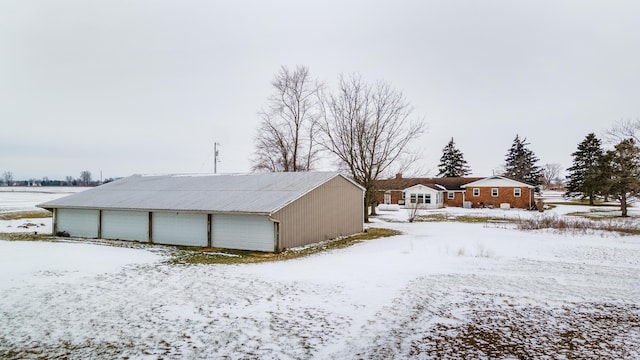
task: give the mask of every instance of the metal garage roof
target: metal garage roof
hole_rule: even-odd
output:
[[[340,176],[360,187],[351,180],[336,172],[290,172],[288,173],[273,173],[222,175],[135,175],[72,195],[40,204],[37,206],[45,209],[61,208],[128,209],[151,210],[198,211],[233,213],[233,212],[271,214],[335,177]]]

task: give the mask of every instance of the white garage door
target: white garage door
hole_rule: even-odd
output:
[[[123,211],[103,210],[102,215],[102,237],[108,239],[132,240],[141,241],[148,241],[149,239],[148,212],[136,211]]]
[[[72,236],[81,237],[96,238],[98,237],[99,217],[99,210],[67,209],[57,209],[56,214],[57,231],[66,231]]]
[[[207,214],[198,214],[174,212],[154,212],[152,216],[152,238],[154,243],[176,245],[199,246],[208,246],[208,218]]]
[[[213,215],[212,228],[212,241],[214,247],[234,249],[264,251],[274,251],[274,223],[264,216],[240,215]]]

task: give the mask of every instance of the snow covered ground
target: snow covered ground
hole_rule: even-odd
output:
[[[140,245],[124,248],[70,241],[58,242],[22,242],[0,241],[0,358],[143,359],[172,358],[206,359],[215,358],[341,359],[436,358],[640,358],[640,237],[600,232],[577,236],[548,231],[522,232],[505,223],[403,222],[406,211],[384,212],[372,226],[395,228],[404,235],[363,242],[350,247],[291,261],[241,265],[172,265],[165,262],[169,254],[167,248]],[[489,210],[507,216],[540,216],[537,212]],[[462,213],[469,209],[446,209]],[[559,205],[556,215],[565,212]]]
[[[2,214],[39,211],[45,212],[45,210],[36,207],[36,205],[42,203],[85,190],[90,188],[84,187],[0,187],[0,233],[6,232],[19,233],[41,233],[50,234],[52,231],[52,221],[50,217],[9,220],[1,219]]]
[[[36,204],[56,199],[71,194],[89,189],[85,187],[0,187],[0,213],[4,212],[27,211],[34,210]]]

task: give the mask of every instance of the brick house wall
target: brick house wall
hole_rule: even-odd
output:
[[[467,187],[465,193],[465,201],[469,201],[472,202],[472,207],[476,208],[484,206],[492,206],[499,209],[501,203],[509,203],[512,208],[530,209],[535,202],[534,195],[534,190],[526,187]],[[474,196],[474,189],[479,189],[479,196]],[[497,189],[498,193],[497,196],[493,196],[492,189]],[[515,196],[515,189],[520,189],[520,196]]]
[[[463,204],[464,192],[460,191],[453,191],[451,192],[445,192],[444,197],[444,206],[451,207],[463,207]],[[453,199],[449,198],[449,193],[453,193]]]
[[[385,203],[384,198],[385,193],[389,194],[391,198],[390,204],[399,204],[399,201],[403,199],[402,198],[403,191],[399,190],[393,190],[381,191],[381,190],[376,192],[376,200],[379,204],[383,204]]]
[[[376,195],[377,203],[385,203],[385,194],[387,194],[391,204],[403,203],[403,190],[419,184],[435,189],[442,188],[448,189],[443,194],[443,206],[452,207],[463,207],[465,201],[471,202],[472,207],[489,206],[498,208],[503,203],[509,203],[510,207],[528,209],[535,204],[534,191],[531,185],[500,176],[495,176],[484,178],[403,178],[399,173],[395,178],[378,181]],[[480,188],[480,196],[473,196],[473,188]],[[498,196],[492,196],[492,188],[498,188]],[[520,189],[520,197],[514,195],[514,189]],[[454,193],[453,199],[448,198],[448,190]]]

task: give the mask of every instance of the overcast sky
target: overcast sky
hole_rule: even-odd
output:
[[[271,92],[270,82],[282,64],[292,68],[299,64],[308,66],[312,75],[334,86],[339,73],[359,72],[366,80],[384,79],[402,92],[414,106],[414,117],[423,118],[430,128],[415,145],[425,154],[417,167],[434,176],[442,149],[453,136],[476,176],[487,176],[502,163],[516,134],[526,137],[541,162],[570,166],[571,154],[589,131],[599,134],[618,120],[640,118],[640,1],[313,1],[67,1],[0,1],[0,172],[13,171],[15,179],[78,177],[82,170],[92,171],[94,178],[126,176],[135,173],[201,173],[213,171],[213,142],[221,143],[219,172],[248,172],[259,118],[257,114]]]

